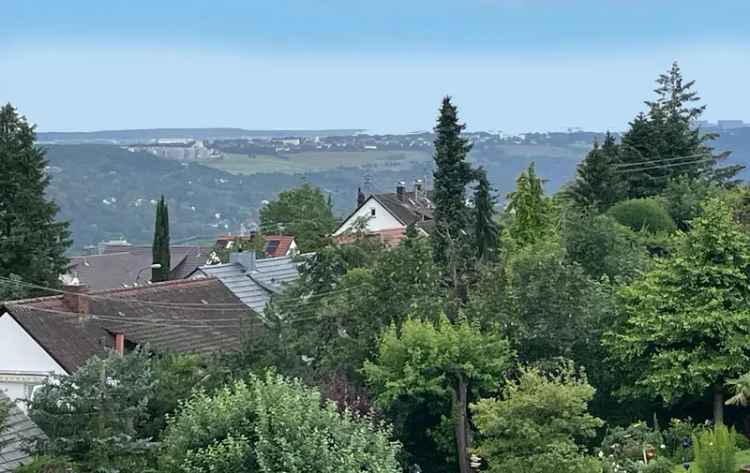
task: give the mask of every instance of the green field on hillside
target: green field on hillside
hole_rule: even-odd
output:
[[[431,156],[428,152],[420,151],[387,151],[374,150],[370,151],[332,151],[291,153],[286,155],[273,156],[269,155],[249,155],[226,154],[223,158],[200,163],[226,172],[249,175],[261,173],[272,173],[276,172],[290,174],[310,172],[325,171],[343,167],[350,167],[369,168],[381,170],[396,170],[409,168],[415,163],[430,161]]]

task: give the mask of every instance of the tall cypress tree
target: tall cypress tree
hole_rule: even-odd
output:
[[[470,215],[466,205],[465,187],[472,181],[472,172],[466,159],[471,147],[470,141],[462,136],[465,125],[458,122],[457,107],[452,104],[450,97],[444,97],[435,129],[436,136],[434,145],[435,149],[434,159],[436,164],[434,179],[433,201],[435,205],[434,218],[436,230],[432,238],[435,262],[444,265],[448,263],[449,253],[462,253],[462,248],[456,248],[468,244],[467,234]]]
[[[474,227],[476,254],[479,261],[492,261],[495,257],[498,244],[498,239],[499,229],[497,224],[494,219],[495,211],[494,207],[496,202],[490,186],[486,171],[480,167],[476,172],[477,185],[475,189],[474,200]]]
[[[625,187],[621,177],[614,166],[618,163],[619,149],[614,137],[608,132],[601,147],[597,142],[582,162],[578,165],[576,180],[569,188],[567,192],[568,196],[580,207],[592,209],[596,212],[600,213],[605,211],[615,203],[623,198],[625,193]]]
[[[54,219],[59,210],[57,205],[44,196],[50,181],[45,169],[47,165],[44,149],[35,145],[36,137],[34,127],[29,124],[25,117],[19,115],[12,105],[8,104],[0,108],[0,174],[2,181],[0,188],[0,277],[14,279],[47,287],[58,287],[59,275],[65,273],[68,263],[65,252],[71,243],[67,222],[59,222]],[[41,291],[15,288],[11,291],[0,281],[0,298],[3,293],[18,295],[37,295]]]
[[[169,224],[168,209],[163,194],[157,205],[153,246],[152,248],[154,265],[159,264],[161,267],[157,269],[152,269],[152,282],[166,281],[169,277],[171,262],[170,247]]]

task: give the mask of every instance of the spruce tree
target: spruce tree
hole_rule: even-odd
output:
[[[490,261],[495,259],[498,243],[499,228],[494,219],[495,212],[494,207],[496,202],[485,170],[481,168],[476,171],[477,185],[475,189],[474,200],[474,227],[476,254],[479,261]]]
[[[435,227],[432,237],[434,261],[441,271],[445,282],[452,292],[452,301],[464,305],[468,300],[467,279],[474,266],[475,254],[472,247],[473,235],[470,210],[466,205],[466,187],[475,177],[466,159],[471,147],[470,141],[461,135],[465,125],[458,122],[457,107],[451,103],[450,97],[444,97],[436,127],[435,150],[434,157],[435,163],[433,199],[435,206],[434,217]],[[449,314],[453,320],[458,314],[456,310],[450,309]]]
[[[168,208],[163,195],[157,205],[153,246],[152,248],[153,254],[153,265],[159,264],[161,268],[157,268],[152,269],[152,282],[159,282],[168,280],[171,264]]]
[[[719,162],[727,157],[730,153],[713,154],[713,149],[707,144],[718,135],[703,132],[695,125],[706,109],[706,105],[696,105],[701,99],[693,89],[695,81],[685,81],[677,63],[673,63],[671,69],[657,78],[656,99],[645,103],[650,108],[647,115],[640,114],[631,124],[629,131],[623,136],[620,170],[626,177],[629,199],[652,196],[662,192],[671,178],[686,176],[692,179],[707,179],[725,184],[730,182],[743,167],[739,166],[716,167]]]
[[[55,219],[59,209],[54,202],[46,198],[45,193],[50,181],[46,168],[45,150],[35,145],[36,136],[34,128],[10,103],[0,108],[0,175],[3,181],[0,187],[0,277],[9,278],[46,287],[59,287],[59,276],[66,271],[68,263],[65,253],[71,243],[67,222],[60,222]],[[12,291],[0,291],[17,295],[40,295],[40,290],[16,288]]]
[[[593,148],[578,166],[576,179],[566,193],[579,207],[591,209],[598,213],[604,212],[615,203],[623,198],[625,189],[621,177],[617,173],[616,165],[618,161],[619,149],[614,137],[608,131],[603,146],[595,143]]]
[[[465,189],[472,179],[472,172],[466,159],[471,147],[470,141],[462,136],[465,125],[458,122],[457,107],[452,104],[450,97],[444,97],[435,129],[436,134],[434,159],[436,164],[434,175],[433,201],[435,205],[434,218],[436,230],[432,238],[435,262],[442,265],[447,264],[449,253],[464,253],[460,247],[468,244],[467,232],[469,224],[470,215],[466,205]]]

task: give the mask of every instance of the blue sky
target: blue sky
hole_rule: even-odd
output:
[[[750,119],[750,27],[750,2],[746,0],[683,1],[669,0],[319,0],[109,1],[3,0],[0,18],[0,101],[11,101],[43,130],[86,130],[118,128],[232,126],[248,128],[314,128],[359,127],[380,131],[411,131],[431,128],[441,96],[453,95],[469,128],[510,131],[559,130],[574,126],[589,129],[622,129],[649,96],[655,77],[677,59],[709,105],[706,119]]]

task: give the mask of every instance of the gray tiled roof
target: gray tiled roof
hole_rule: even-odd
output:
[[[283,286],[299,279],[299,267],[300,263],[289,256],[272,258],[258,259],[254,270],[248,272],[240,263],[234,263],[202,266],[198,269],[204,274],[219,279],[244,303],[258,313],[262,313],[274,293],[282,292]]]
[[[45,436],[40,429],[7,397],[3,391],[0,391],[0,403],[10,403],[10,408],[9,415],[5,423],[0,429],[0,473],[5,473],[14,471],[20,465],[30,462],[31,457],[26,450],[27,444],[35,439]]]
[[[88,285],[91,290],[100,290],[127,287],[134,287],[137,278],[141,285],[147,284],[151,277],[151,272],[149,268],[153,261],[151,247],[134,247],[126,251],[88,256],[75,256],[70,258],[69,274],[77,277],[82,284]],[[196,247],[174,246],[170,248],[171,254],[171,268],[170,279],[182,279],[208,260],[211,250],[206,248]]]

